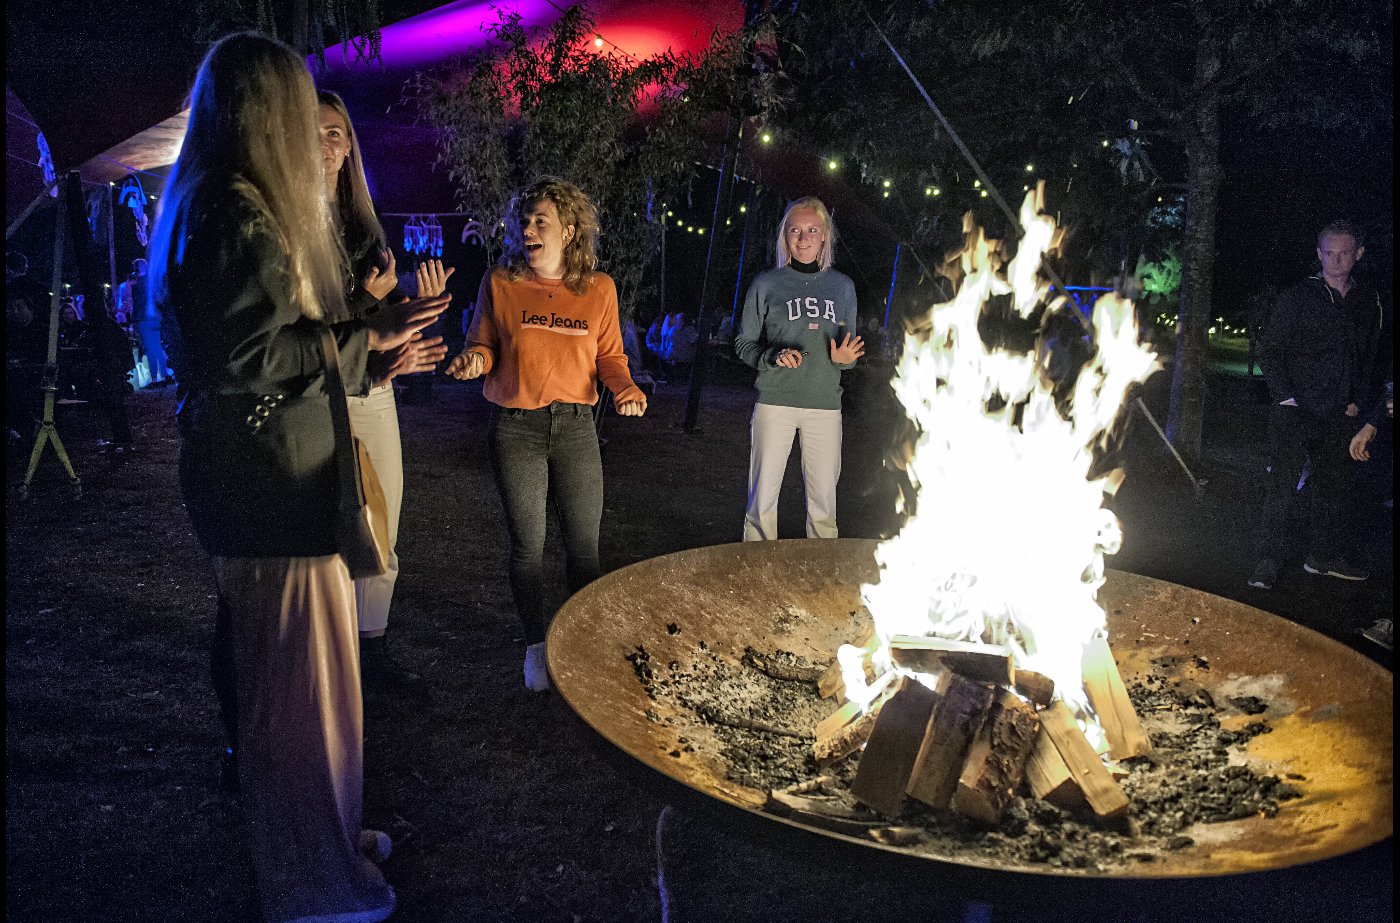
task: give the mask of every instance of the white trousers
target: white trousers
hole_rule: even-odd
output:
[[[385,633],[399,568],[399,561],[396,549],[404,487],[402,452],[394,389],[391,383],[362,397],[350,396],[347,400],[352,431],[366,446],[385,495],[388,515],[388,531],[390,550],[387,569],[384,574],[354,581],[358,627],[361,635],[371,636]]]
[[[751,421],[751,454],[748,487],[748,498],[743,531],[743,541],[770,540],[778,538],[777,509],[782,482],[795,435],[800,436],[802,471],[807,504],[806,533],[809,538],[837,538],[836,496],[841,467],[842,419],[840,410],[808,409],[757,403]]]

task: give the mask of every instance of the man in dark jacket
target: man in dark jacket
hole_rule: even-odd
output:
[[[1275,307],[1259,345],[1260,361],[1271,395],[1270,440],[1270,473],[1258,563],[1249,585],[1268,590],[1276,583],[1280,564],[1287,556],[1286,531],[1293,500],[1305,470],[1308,474],[1312,510],[1304,570],[1348,580],[1365,580],[1369,572],[1348,559],[1355,536],[1349,444],[1358,427],[1360,408],[1373,402],[1368,390],[1381,326],[1381,308],[1376,290],[1352,279],[1352,270],[1365,252],[1360,232],[1348,222],[1340,221],[1325,226],[1319,234],[1317,252],[1322,272],[1285,291]]]

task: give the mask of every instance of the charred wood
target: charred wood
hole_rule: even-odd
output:
[[[987,719],[971,743],[952,801],[954,809],[965,816],[990,826],[998,823],[1006,806],[1012,799],[1023,778],[1027,759],[1035,743],[1040,723],[1033,709],[1013,692],[1003,689],[998,692]]]
[[[985,720],[993,700],[994,690],[987,685],[975,682],[953,673],[946,673],[940,678],[938,703],[917,755],[907,788],[908,795],[933,808],[947,808],[951,802],[968,747]]]

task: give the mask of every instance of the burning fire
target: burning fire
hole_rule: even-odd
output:
[[[1098,753],[1107,751],[1105,736],[1084,689],[1081,663],[1087,643],[1106,634],[1106,616],[1095,596],[1104,579],[1104,555],[1116,553],[1123,539],[1117,518],[1101,504],[1121,483],[1120,471],[1089,478],[1095,450],[1104,444],[1130,387],[1160,368],[1155,355],[1139,342],[1133,303],[1108,292],[1097,301],[1092,314],[1092,353],[1058,407],[1049,367],[1055,348],[1043,331],[1036,350],[1022,353],[985,345],[976,325],[990,298],[1007,298],[1020,318],[1078,310],[1061,292],[1053,296],[1038,272],[1045,253],[1057,246],[1059,234],[1052,219],[1043,214],[1043,184],[1025,198],[1019,215],[1025,234],[1005,272],[981,230],[966,219],[967,242],[961,254],[962,285],[952,301],[931,308],[931,327],[909,334],[892,385],[919,433],[907,471],[922,501],[899,533],[877,548],[880,582],[863,586],[863,598],[875,622],[875,637],[865,649],[845,644],[837,653],[848,699],[868,706],[903,673],[933,687],[936,678],[895,665],[889,641],[905,635],[984,644],[1009,649],[1014,668],[1048,675]],[[868,681],[867,662],[877,678]]]

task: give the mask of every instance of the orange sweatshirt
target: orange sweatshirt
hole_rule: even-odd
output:
[[[557,402],[592,404],[598,400],[597,383],[599,379],[613,392],[615,405],[644,398],[643,392],[632,382],[622,344],[616,288],[610,276],[595,272],[584,294],[577,295],[557,281],[545,283],[530,278],[510,282],[503,268],[494,268],[483,277],[466,341],[467,349],[481,353],[485,362],[484,397],[502,407],[533,410]]]

